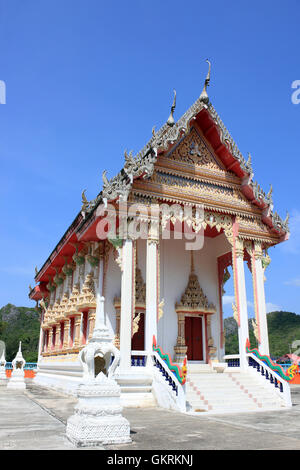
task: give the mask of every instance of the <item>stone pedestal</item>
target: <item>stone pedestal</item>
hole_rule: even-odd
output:
[[[9,389],[22,390],[26,389],[26,386],[24,376],[24,370],[22,369],[17,369],[12,371],[12,375],[7,384],[7,388]]]
[[[129,422],[121,415],[122,409],[120,400],[121,390],[116,381],[112,378],[120,361],[120,351],[113,345],[109,330],[105,324],[104,301],[104,296],[98,295],[97,302],[95,326],[91,340],[79,353],[79,358],[83,368],[83,380],[77,390],[78,402],[74,409],[74,414],[67,420],[66,436],[77,447],[99,446],[106,444],[131,443]],[[100,262],[100,275],[103,270]]]
[[[96,446],[106,444],[127,443],[131,442],[129,422],[122,415],[122,408],[120,402],[120,388],[114,380],[107,377],[101,372],[96,379],[86,381],[78,386],[78,402],[74,409],[75,413],[68,419],[67,424],[66,433],[69,440],[78,447]]]
[[[6,373],[5,366],[0,366],[0,386],[6,386],[7,384],[7,378]]]

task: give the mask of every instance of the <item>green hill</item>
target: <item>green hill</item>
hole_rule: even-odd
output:
[[[267,314],[268,329],[269,333],[270,355],[275,358],[291,352],[290,351],[293,341],[300,340],[300,316],[294,313],[281,311],[277,311]],[[225,348],[226,354],[238,354],[238,340],[237,325],[234,319],[231,317],[224,320],[225,332]],[[257,343],[253,331],[251,320],[249,320],[249,332],[251,347],[256,347]]]
[[[6,360],[11,361],[15,356],[18,349],[18,345],[20,340],[22,341],[22,350],[24,358],[28,362],[36,362],[39,338],[40,325],[39,314],[34,308],[18,307],[8,304],[0,309],[0,339],[6,343]],[[296,340],[300,340],[300,316],[294,313],[281,311],[269,313],[267,317],[269,333],[270,351],[271,356],[275,358],[290,352],[291,343]],[[238,339],[237,324],[233,317],[224,319],[225,333],[225,348],[226,354],[238,354]],[[251,346],[256,348],[257,344],[253,331],[251,320],[249,318],[249,333]]]
[[[40,326],[39,313],[33,308],[21,307],[17,307],[11,304],[8,304],[0,309],[0,339],[6,343],[6,361],[12,361],[18,351],[19,341],[22,341],[22,352],[24,357],[27,362],[37,362]]]

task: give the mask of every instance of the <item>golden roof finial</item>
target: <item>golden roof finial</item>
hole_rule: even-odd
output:
[[[200,96],[200,101],[204,103],[204,104],[208,104],[209,102],[209,98],[207,92],[207,87],[209,86],[210,82],[211,64],[211,63],[207,58],[206,61],[207,62],[209,66],[208,68],[208,72],[205,80],[204,87]]]

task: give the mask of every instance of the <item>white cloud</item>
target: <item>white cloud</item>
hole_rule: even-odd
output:
[[[274,311],[281,311],[282,307],[278,305],[271,302],[266,302],[266,309],[267,313]],[[234,295],[224,295],[223,298],[223,306],[230,305],[231,308],[232,303],[235,303],[235,299]],[[248,314],[251,316],[254,311],[254,304],[253,302],[248,300],[247,302],[248,310]],[[253,310],[253,312],[250,311]]]
[[[300,287],[300,278],[295,278],[293,279],[289,280],[291,281],[285,281],[284,283],[285,285],[289,285],[293,286]]]
[[[266,302],[266,312],[269,313],[275,311],[281,311],[282,309],[282,307],[278,305],[274,304],[270,302]]]
[[[223,303],[223,305],[230,305],[235,302],[235,298],[234,295],[224,295],[222,299]]]

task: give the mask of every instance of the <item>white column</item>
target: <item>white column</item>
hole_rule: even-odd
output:
[[[158,294],[158,277],[159,273],[158,260],[159,262],[158,252],[159,248],[157,240],[153,240],[147,240],[146,261],[146,306],[145,329],[145,350],[151,353],[152,349],[153,335],[157,341],[157,336]]]
[[[233,260],[233,265],[235,289],[235,300],[237,312],[238,331],[239,345],[240,365],[241,369],[245,369],[248,364],[246,353],[246,342],[249,338],[248,317],[247,305],[246,290],[245,280],[244,261],[243,241],[236,238],[234,242],[232,254]]]
[[[105,299],[103,295],[104,267],[104,258],[101,254],[99,264],[99,269],[98,286],[96,290],[96,302],[95,323],[94,328],[92,336],[94,338],[101,339],[102,341],[107,340],[111,340],[109,333],[108,327],[106,326],[105,303]]]
[[[42,352],[44,348],[45,340],[45,333],[42,327],[42,323],[43,323],[41,320],[40,327],[39,345],[38,348],[38,361],[39,363],[42,357]],[[40,314],[43,315],[43,313]]]
[[[103,256],[100,257],[99,266],[99,267],[98,287],[96,291],[96,324],[95,326],[99,323],[105,324],[105,315],[103,301],[102,302],[104,271],[104,261]]]
[[[134,306],[134,288],[135,290],[134,281],[134,245],[132,240],[129,239],[124,241],[122,252],[122,266],[121,291],[121,307],[120,330],[120,370],[128,370],[131,366],[131,343],[132,321],[132,317]]]
[[[256,319],[258,327],[259,333],[259,349],[260,353],[265,355],[269,355],[269,344],[268,333],[267,318],[265,297],[264,280],[264,270],[262,264],[262,250],[260,244],[255,243],[255,248],[253,253],[252,268],[253,283],[255,291],[256,307]]]

